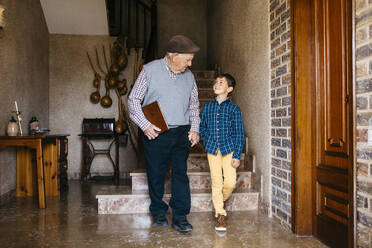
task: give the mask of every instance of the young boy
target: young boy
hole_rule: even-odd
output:
[[[200,129],[200,136],[204,138],[204,144],[208,159],[212,182],[212,199],[215,210],[215,216],[217,219],[215,227],[216,231],[226,231],[227,224],[226,219],[227,214],[224,208],[224,203],[230,196],[235,187],[236,181],[236,169],[240,164],[240,158],[244,143],[244,130],[242,116],[240,108],[227,97],[233,90],[235,86],[235,80],[229,73],[218,75],[213,86],[213,89],[216,96],[214,100],[205,104],[202,111]]]

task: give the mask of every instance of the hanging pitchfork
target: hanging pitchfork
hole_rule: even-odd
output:
[[[137,155],[138,153],[133,141],[135,133],[133,124],[129,118],[128,112],[122,101],[122,96],[126,95],[128,91],[126,78],[119,80],[119,75],[125,68],[128,62],[125,43],[126,43],[126,38],[120,37],[114,42],[113,47],[109,46],[109,58],[106,54],[106,49],[104,45],[102,45],[102,51],[105,69],[102,67],[98,49],[95,47],[96,67],[94,65],[91,57],[87,51],[87,55],[91,68],[94,73],[93,86],[96,90],[90,95],[91,102],[95,104],[100,103],[102,107],[107,108],[111,107],[112,101],[110,94],[110,90],[113,89],[118,97],[118,105],[119,117],[115,124],[115,133],[121,134],[128,130],[128,135],[132,146]],[[100,91],[100,84],[102,79],[104,78],[106,94],[101,98]]]

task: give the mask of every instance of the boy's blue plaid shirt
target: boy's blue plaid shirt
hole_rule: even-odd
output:
[[[244,137],[244,129],[242,115],[239,106],[234,103],[229,99],[226,100],[219,105],[216,99],[205,104],[202,111],[200,129],[200,136],[204,138],[204,144],[206,152],[212,154],[217,155],[217,147],[223,156],[233,152],[233,159],[240,159],[245,140]]]

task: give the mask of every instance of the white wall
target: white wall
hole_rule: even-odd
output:
[[[106,9],[105,0],[40,0],[44,13],[48,28],[50,34],[68,34],[91,35],[108,35],[108,25]]]

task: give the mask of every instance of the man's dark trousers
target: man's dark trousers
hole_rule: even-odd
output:
[[[159,135],[156,139],[150,140],[145,136],[143,138],[144,149],[146,161],[149,192],[151,200],[150,209],[151,215],[161,215],[166,213],[168,209],[168,205],[162,200],[164,193],[164,186],[168,165],[170,162],[172,171],[171,176],[172,194],[171,199],[169,204],[172,209],[173,219],[178,220],[184,219],[190,211],[191,202],[190,195],[189,180],[187,174],[187,161],[189,154],[189,147],[188,132],[191,126],[187,125],[171,129]]]

